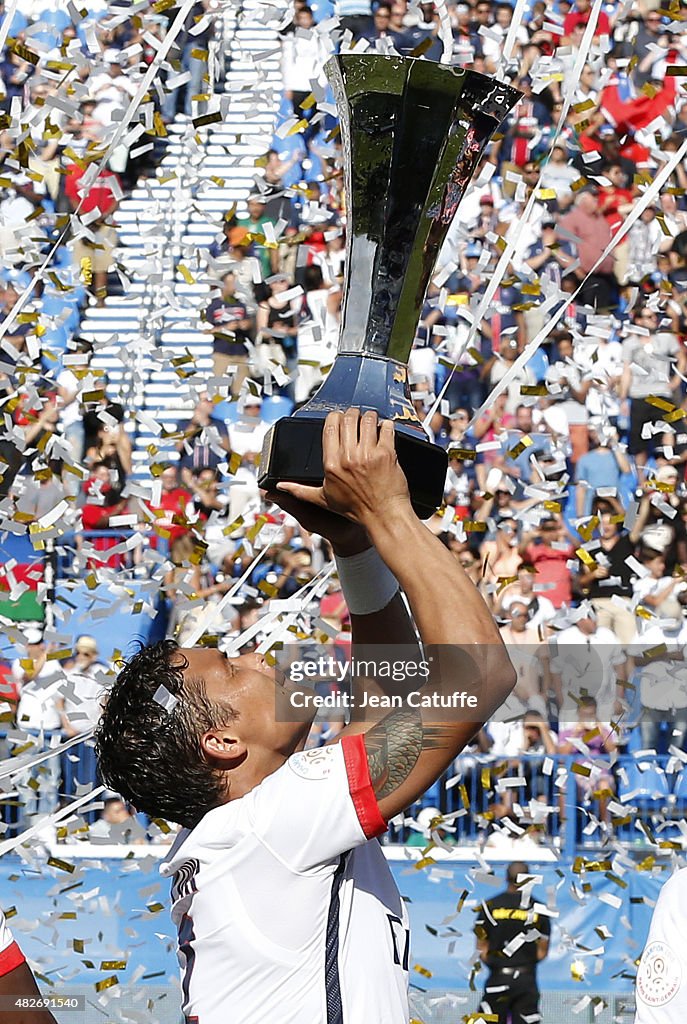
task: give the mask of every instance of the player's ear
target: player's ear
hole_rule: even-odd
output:
[[[219,727],[208,731],[201,736],[201,748],[208,761],[221,768],[234,768],[243,761],[247,753],[246,744],[238,738],[232,730],[225,727]]]

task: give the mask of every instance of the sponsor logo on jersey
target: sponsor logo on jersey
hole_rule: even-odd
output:
[[[637,997],[648,1006],[659,1007],[668,1003],[679,991],[682,979],[682,968],[676,955],[666,943],[658,940],[650,943],[646,948],[641,959],[637,975],[636,988]]]
[[[287,760],[292,771],[301,778],[313,780],[320,780],[328,778],[334,769],[334,761],[336,754],[335,746],[331,745],[312,749],[294,754]]]

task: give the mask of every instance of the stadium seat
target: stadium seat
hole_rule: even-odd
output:
[[[643,803],[661,801],[667,798],[670,794],[670,787],[665,772],[651,759],[641,760],[625,763],[628,782],[626,787],[621,781],[619,792],[621,799],[641,801]]]

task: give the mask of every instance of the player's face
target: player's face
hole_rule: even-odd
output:
[[[216,703],[227,702],[238,715],[230,727],[248,748],[261,748],[264,752],[289,756],[304,746],[315,711],[295,709],[291,702],[291,696],[300,689],[285,678],[280,670],[271,667],[261,654],[252,653],[230,658],[215,648],[196,647],[182,651],[189,664],[183,675],[193,686],[192,679],[203,678],[208,699]]]

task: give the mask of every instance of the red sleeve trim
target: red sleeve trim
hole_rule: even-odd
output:
[[[380,812],[376,797],[372,787],[363,734],[344,737],[341,742],[351,798],[360,824],[366,837],[370,839],[381,835],[387,830],[388,824]]]
[[[25,957],[15,940],[10,945],[0,952],[0,976],[7,974],[13,970],[21,964],[25,962]]]

